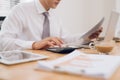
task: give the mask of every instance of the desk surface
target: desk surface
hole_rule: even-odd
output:
[[[1,73],[3,74],[3,78],[4,77],[8,80],[96,80],[95,78],[91,78],[83,76],[79,76],[73,75],[62,73],[50,72],[42,70],[37,70],[35,69],[37,65],[37,62],[35,61],[33,62],[31,62],[19,64],[10,66],[5,66],[7,65],[0,64],[0,76],[1,78]],[[39,54],[44,54],[48,56],[51,56],[46,60],[50,60],[58,58],[64,56],[64,54],[59,54],[46,51],[38,50],[30,50],[28,51],[33,52]],[[110,79],[111,80],[120,80],[120,67],[119,67],[114,74]],[[94,50],[82,49],[81,51],[92,53],[96,53],[96,51]],[[117,53],[115,50],[114,55],[120,55],[115,53]],[[118,46],[117,49],[118,51]],[[99,80],[101,79],[96,79]]]

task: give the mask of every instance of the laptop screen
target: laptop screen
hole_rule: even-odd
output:
[[[109,41],[113,39],[115,35],[115,32],[117,24],[119,17],[120,13],[116,12],[117,11],[112,11],[111,14],[107,28],[105,36],[104,41]]]

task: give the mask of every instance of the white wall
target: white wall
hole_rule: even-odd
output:
[[[67,27],[68,30],[72,32],[76,33],[81,31],[81,28],[80,28],[83,24],[83,2],[85,1],[81,0],[61,0],[61,2],[57,8],[56,11],[58,11],[58,14],[62,21],[64,27]]]
[[[119,11],[120,13],[120,0],[116,0],[116,5],[117,11]]]
[[[62,19],[62,21],[65,27],[67,27],[70,32],[71,30],[71,33],[82,33],[88,30],[96,24],[103,16],[105,17],[105,21],[103,26],[105,26],[104,31],[104,32],[106,31],[106,27],[108,23],[108,21],[110,14],[111,10],[115,8],[115,0],[62,0],[61,4],[59,5],[57,9],[58,13]],[[104,36],[104,33],[103,34]]]

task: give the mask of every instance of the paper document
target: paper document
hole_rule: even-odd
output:
[[[75,50],[75,51],[67,55],[62,57],[55,60],[49,61],[39,61],[38,64],[38,69],[42,69],[50,71],[64,72],[72,74],[87,76],[100,78],[104,78],[107,79],[111,77],[111,76],[120,64],[120,56],[116,56],[104,55],[86,54],[81,52],[77,50]]]
[[[96,25],[87,32],[81,36],[83,37],[81,38],[84,38],[86,40],[90,35],[98,30],[102,25],[104,21],[104,18],[102,18]]]

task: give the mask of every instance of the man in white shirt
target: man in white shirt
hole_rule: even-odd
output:
[[[69,35],[61,25],[61,24],[56,15],[51,8],[56,8],[59,3],[62,0],[34,0],[34,1],[26,3],[22,3],[14,7],[11,12],[6,18],[2,25],[1,31],[0,34],[0,49],[3,51],[7,50],[22,49],[33,49],[37,50],[38,49],[42,49],[53,46],[60,46],[65,43],[74,42],[78,41],[81,39],[80,35],[76,36],[73,36]],[[42,38],[43,32],[43,26],[45,18],[46,17],[42,14],[45,12],[49,13],[48,14],[49,24],[50,32],[48,37],[44,38]],[[99,30],[89,36],[88,40],[90,40],[94,38],[98,37],[101,31],[102,30],[100,28]],[[85,39],[84,43],[86,41]],[[84,41],[84,38],[83,39]]]

